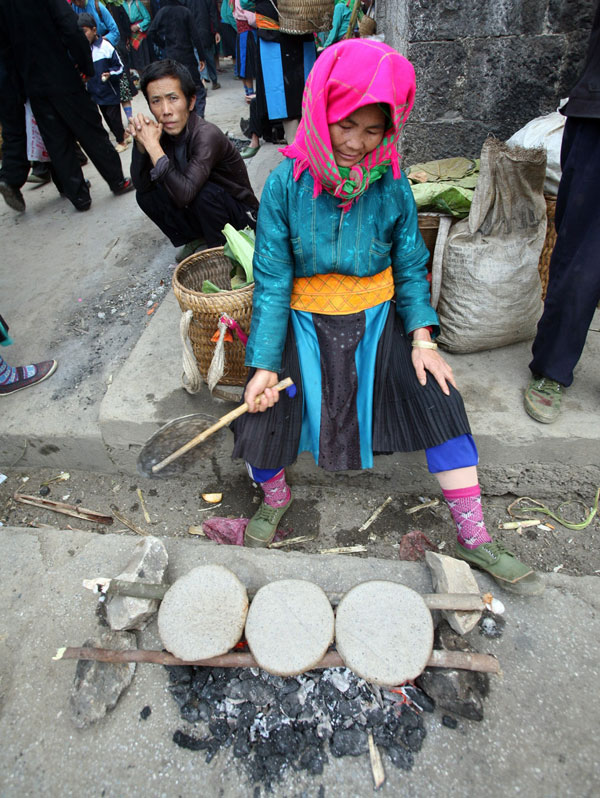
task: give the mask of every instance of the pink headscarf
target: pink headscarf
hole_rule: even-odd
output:
[[[388,45],[373,40],[351,39],[331,45],[318,58],[309,75],[305,86],[302,105],[302,118],[293,143],[280,150],[286,156],[295,159],[293,174],[296,181],[307,168],[314,181],[314,197],[324,189],[343,200],[341,208],[347,211],[354,199],[368,188],[372,169],[377,166],[391,165],[395,179],[400,177],[399,156],[395,146],[413,105],[416,85],[414,69],[411,63]],[[349,116],[360,107],[374,103],[388,104],[392,115],[392,122],[380,145],[350,170],[349,178],[342,175],[334,159],[328,126]]]

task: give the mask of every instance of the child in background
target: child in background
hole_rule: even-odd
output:
[[[117,141],[115,148],[118,152],[124,151],[128,145],[125,138],[125,131],[121,120],[120,91],[119,86],[121,77],[123,73],[123,65],[115,49],[108,40],[98,35],[95,20],[90,14],[83,13],[78,16],[78,25],[83,31],[90,44],[95,70],[95,74],[87,80],[87,88],[93,100],[98,106],[109,128]]]

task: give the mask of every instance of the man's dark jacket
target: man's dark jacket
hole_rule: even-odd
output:
[[[202,40],[205,49],[214,46],[214,35],[218,30],[220,20],[214,0],[185,0],[184,4],[190,11],[194,19],[197,30]]]
[[[0,56],[18,83],[19,89],[26,97],[45,96],[70,93],[82,90],[81,72],[88,76],[94,75],[90,46],[83,32],[77,25],[77,17],[65,0],[0,0]]]
[[[197,51],[199,60],[205,61],[204,48],[193,18],[188,8],[179,0],[165,0],[147,31],[149,37],[164,49],[165,57],[180,62],[188,68],[196,85],[199,83],[198,62],[194,53],[194,47]]]
[[[176,138],[163,132],[160,142],[166,156],[161,158],[153,168],[151,158],[145,153],[140,153],[134,145],[132,158],[131,175],[136,189],[141,192],[151,191],[157,183],[163,187],[175,205],[181,208],[190,205],[203,186],[208,181],[220,186],[233,197],[252,210],[258,209],[258,201],[252,190],[244,162],[232,143],[217,126],[199,117],[192,111],[185,129]]]

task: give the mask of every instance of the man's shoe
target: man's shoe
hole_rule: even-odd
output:
[[[553,423],[559,417],[563,386],[556,381],[545,377],[531,377],[531,379],[524,395],[524,405],[527,413],[535,420],[542,423]]]
[[[32,171],[30,173],[26,180],[27,183],[35,184],[38,187],[47,183],[51,181],[51,175],[49,170],[39,173]]]
[[[275,536],[279,522],[292,503],[292,495],[289,500],[283,507],[273,507],[262,502],[257,512],[250,520],[246,528],[244,535],[244,545],[247,547],[267,547],[273,540]]]
[[[57,367],[57,360],[51,360],[33,364],[37,372],[31,377],[25,377],[24,367],[16,367],[17,375],[17,379],[9,384],[0,385],[0,395],[8,395],[45,380],[53,374]]]
[[[254,157],[257,153],[260,148],[260,145],[256,147],[252,147],[248,146],[240,152],[240,156],[244,159],[248,159]]]
[[[112,190],[114,195],[118,196],[127,193],[135,189],[132,179],[128,178],[122,181],[122,183]]]
[[[196,239],[182,246],[176,253],[176,259],[178,263],[184,260],[193,254],[201,248],[206,248],[205,241],[202,239]]]
[[[530,568],[521,562],[500,543],[493,542],[483,543],[473,549],[465,548],[457,542],[456,547],[456,556],[460,559],[464,560],[472,566],[488,572],[495,580],[501,586],[508,592],[524,596],[532,596],[541,594],[544,590],[545,586],[539,575]]]
[[[221,88],[221,84],[217,81],[213,81],[212,84],[212,89],[215,90],[219,89]]]
[[[0,193],[9,207],[19,212],[24,212],[26,208],[25,202],[22,194],[19,188],[10,185],[4,181],[0,179]]]

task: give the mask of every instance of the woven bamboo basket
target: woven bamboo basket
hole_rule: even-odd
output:
[[[548,285],[550,259],[555,245],[557,236],[554,223],[556,204],[556,196],[545,195],[547,219],[547,229],[544,243],[538,265],[539,274],[542,286],[542,299],[545,299]]]
[[[376,32],[376,20],[369,16],[364,15],[360,21],[358,26],[359,32],[359,36],[363,38],[374,35]]]
[[[209,280],[220,288],[226,289],[230,287],[231,262],[223,253],[223,246],[193,254],[178,265],[173,276],[173,289],[182,311],[192,310],[193,316],[189,329],[189,337],[200,372],[205,381],[214,354],[215,344],[211,339],[218,329],[219,319],[224,313],[236,320],[247,334],[250,329],[254,284],[240,289],[223,291],[219,293],[202,293],[203,280]],[[225,372],[219,384],[239,386],[245,384],[249,369],[244,364],[246,350],[233,331],[233,341],[225,343]]]
[[[308,33],[329,31],[332,27],[334,4],[334,0],[279,0],[278,5],[280,30],[285,33],[298,35]]]

